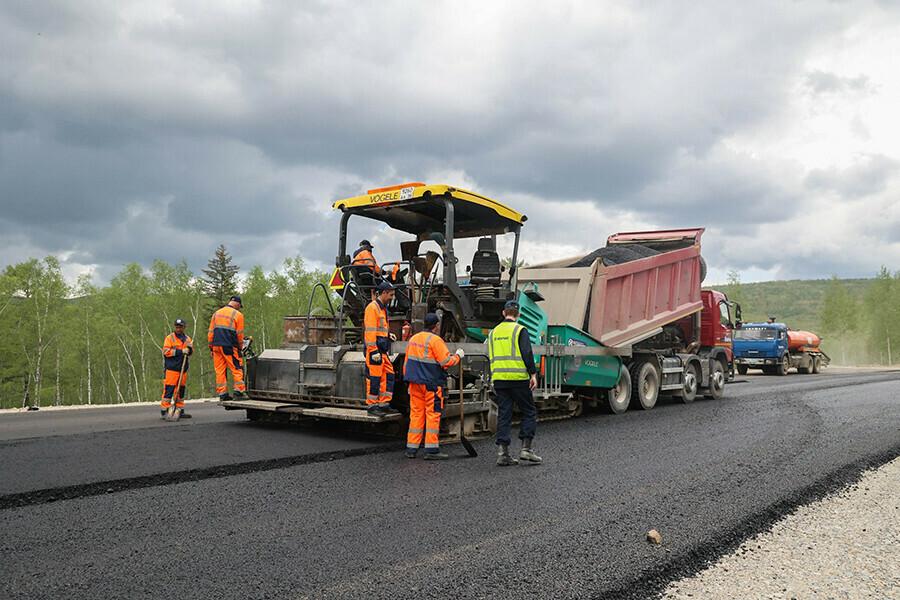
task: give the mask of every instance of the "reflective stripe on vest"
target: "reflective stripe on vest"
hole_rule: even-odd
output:
[[[512,321],[505,321],[492,330],[489,336],[489,354],[491,375],[494,380],[526,380],[530,378],[525,363],[520,354],[518,346],[518,337],[524,327]]]

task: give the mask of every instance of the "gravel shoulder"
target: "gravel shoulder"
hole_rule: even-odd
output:
[[[734,552],[698,574],[671,584],[661,596],[667,600],[682,600],[702,598],[731,599],[804,600],[810,598],[847,599],[900,599],[900,570],[897,565],[900,554],[900,457],[878,469],[866,472],[858,483],[801,508],[778,523],[769,531],[749,539]]]

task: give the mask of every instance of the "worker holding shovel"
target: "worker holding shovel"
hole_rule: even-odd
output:
[[[424,318],[424,329],[409,340],[404,365],[404,379],[409,382],[410,422],[407,440],[406,457],[415,458],[424,436],[425,453],[424,458],[430,460],[437,460],[449,458],[447,454],[440,452],[439,443],[439,432],[441,415],[443,410],[443,397],[442,390],[447,378],[446,370],[460,363],[464,354],[461,348],[454,354],[450,353],[445,343],[438,334],[440,327],[439,317],[434,313],[427,313]]]
[[[193,343],[191,338],[184,333],[187,322],[180,318],[176,318],[174,325],[174,332],[167,336],[163,345],[163,352],[165,368],[164,387],[161,403],[161,414],[164,419],[174,400],[176,410],[180,411],[180,418],[191,418],[191,415],[184,413],[184,397],[188,366],[188,361],[187,357],[193,353]],[[173,393],[176,394],[173,401]]]

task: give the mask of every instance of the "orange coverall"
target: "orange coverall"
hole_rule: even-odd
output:
[[[213,355],[216,375],[216,388],[219,395],[227,394],[227,370],[231,371],[235,391],[245,392],[242,357],[240,353],[244,337],[244,317],[241,312],[234,308],[226,305],[215,312],[212,317],[208,333],[208,339],[209,347]]]
[[[371,268],[374,274],[380,274],[380,269],[372,253],[364,247],[360,247],[354,254],[352,264],[359,267],[364,267]]]
[[[386,307],[376,298],[366,307],[364,319],[364,331],[365,353],[367,372],[367,405],[391,402],[395,375],[393,366],[388,357],[391,341],[389,335],[389,324]]]
[[[162,409],[169,409],[175,388],[179,387],[176,403],[176,408],[183,408],[185,387],[189,365],[189,359],[185,361],[185,355],[190,353],[193,344],[191,338],[184,333],[181,339],[173,332],[166,337],[163,346],[163,353],[165,366],[164,381],[164,388],[161,401]],[[182,360],[184,363],[184,370],[179,383],[179,375],[181,371]]]
[[[408,342],[404,367],[404,379],[409,383],[410,421],[407,439],[407,450],[414,453],[425,439],[425,453],[437,453],[439,449],[439,429],[443,406],[442,387],[446,380],[446,370],[460,363],[460,357],[456,354],[451,354],[446,345],[439,335],[426,330],[415,334]]]

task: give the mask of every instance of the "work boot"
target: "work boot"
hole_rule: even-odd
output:
[[[520,464],[537,464],[542,462],[542,459],[531,450],[532,438],[524,438],[522,441],[523,444],[519,454],[519,458]]]
[[[165,418],[167,413],[167,409],[161,409],[161,416],[163,419]]]
[[[405,454],[406,458],[411,459],[415,459],[417,456],[417,450],[406,450]]]
[[[222,392],[218,397],[220,402],[229,401],[233,399],[232,397],[227,394],[227,392]]]
[[[239,390],[235,390],[234,393],[234,399],[237,400],[242,400],[247,398],[247,397],[244,392]]]
[[[184,409],[180,409],[180,413],[179,418],[182,419],[189,419],[193,416],[189,414],[184,411]]]
[[[371,416],[377,417],[381,417],[385,414],[384,410],[381,404],[372,404],[367,407],[367,414]]]
[[[439,451],[437,452],[426,452],[424,456],[424,460],[444,460],[449,458],[448,454]]]
[[[499,447],[497,462],[496,464],[499,466],[508,466],[517,465],[518,461],[510,456],[508,444],[500,444]]]

